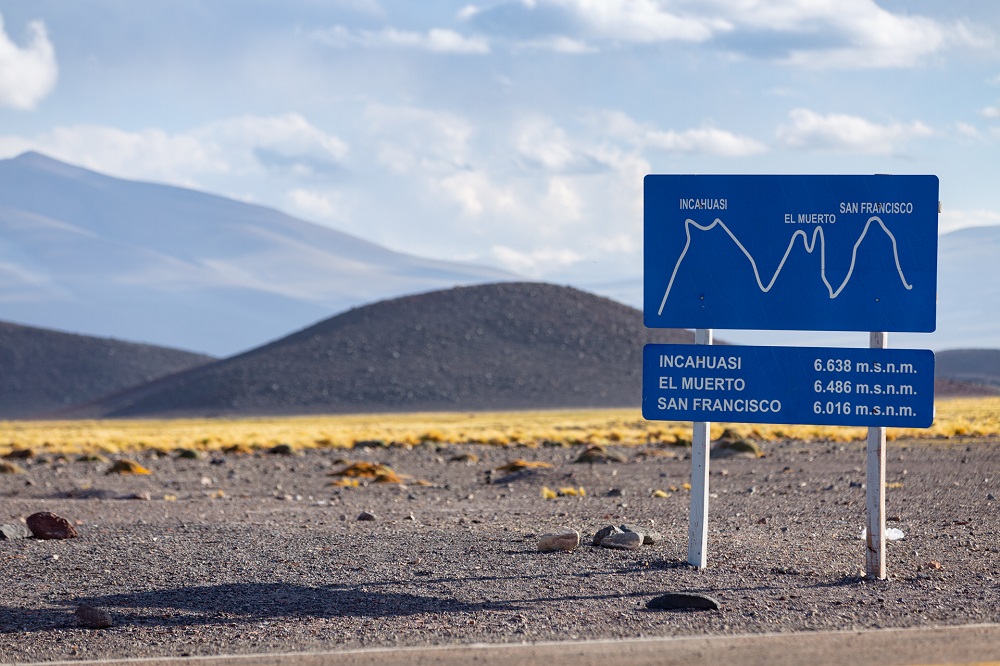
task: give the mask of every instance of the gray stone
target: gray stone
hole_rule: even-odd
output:
[[[370,512],[366,511],[362,511],[357,517],[357,521],[377,521],[377,516]]]
[[[641,535],[643,539],[642,543],[645,545],[653,545],[662,540],[662,535],[656,531],[627,524],[624,524],[619,527],[624,532],[633,532]]]
[[[106,610],[91,606],[85,605],[81,605],[74,612],[80,625],[85,628],[98,629],[107,628],[112,626],[113,622],[111,614]]]
[[[662,535],[658,532],[653,530],[646,530],[643,535],[643,545],[654,545],[662,541],[663,539]]]
[[[580,533],[575,530],[571,530],[567,529],[557,533],[551,533],[542,535],[539,540],[537,549],[541,552],[564,551],[573,551],[580,543]]]
[[[31,537],[32,535],[26,525],[18,523],[16,524],[8,524],[0,525],[0,540],[12,540],[23,539]]]
[[[643,544],[643,535],[632,532],[620,532],[611,534],[603,539],[600,545],[605,548],[633,550],[637,549]]]
[[[593,538],[593,545],[600,546],[604,539],[613,534],[619,534],[623,531],[617,527],[612,525],[608,525],[597,532]]]
[[[643,529],[637,526],[630,524],[623,524],[618,527],[624,532],[631,532],[636,533],[642,535],[645,533]]]

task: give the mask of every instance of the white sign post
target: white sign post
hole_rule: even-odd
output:
[[[709,490],[710,436],[710,422],[694,422],[692,434],[691,471],[691,493],[689,525],[688,563],[699,568],[705,568],[707,563],[707,541]],[[704,345],[712,345],[713,329],[695,329],[695,344]]]
[[[868,427],[867,442],[866,508],[866,576],[881,579],[886,579],[885,497],[886,426]],[[870,349],[888,349],[888,332],[870,332]]]

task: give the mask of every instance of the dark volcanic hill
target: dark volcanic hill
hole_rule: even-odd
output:
[[[35,417],[71,405],[92,401],[103,396],[215,360],[211,357],[167,348],[72,334],[0,322],[0,418],[11,419]]]
[[[693,342],[691,331],[645,330],[639,310],[573,288],[535,283],[504,283],[450,289],[384,301],[351,310],[255,350],[127,391],[89,406],[81,415],[118,417],[133,416],[224,415],[504,409],[579,407],[640,406],[641,396],[641,351],[646,342]]]
[[[1000,350],[992,349],[958,349],[939,352],[935,354],[935,374],[937,378],[978,385],[992,389],[992,393],[1000,392]]]

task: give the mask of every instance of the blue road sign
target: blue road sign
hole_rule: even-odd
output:
[[[691,328],[932,332],[936,327],[937,257],[939,183],[936,176],[776,176],[648,175],[644,181],[644,313],[646,326],[653,328]]]
[[[862,426],[930,427],[934,413],[934,355],[930,350],[650,344],[644,347],[642,413],[647,420],[707,421]]]

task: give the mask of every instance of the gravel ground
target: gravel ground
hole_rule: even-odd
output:
[[[413,449],[316,450],[298,456],[215,454],[196,461],[141,453],[135,459],[155,472],[148,476],[107,475],[108,463],[38,458],[20,462],[26,475],[0,474],[0,523],[14,523],[37,511],[52,511],[74,522],[80,537],[62,541],[28,539],[0,542],[0,662],[328,650],[349,648],[906,627],[1000,622],[1000,440],[892,441],[888,449],[887,525],[904,531],[904,539],[888,543],[889,581],[864,580],[864,444],[788,441],[765,444],[766,457],[712,460],[708,569],[698,570],[686,565],[689,461],[683,448],[620,448],[628,462],[573,464],[582,448],[496,448],[460,445],[426,445]],[[385,462],[412,482],[335,489],[330,472],[343,468],[343,459]],[[606,525],[625,523],[656,529],[663,540],[630,552],[593,547],[587,537]],[[702,592],[720,601],[719,611],[650,611],[645,602],[665,592]],[[487,483],[487,472],[517,457],[555,465],[509,482]],[[563,527],[584,533],[584,544],[572,552],[539,553],[538,537]],[[114,627],[100,630],[81,629],[73,612],[81,603],[103,608],[113,615]],[[541,486],[585,488],[586,496],[541,499]],[[461,453],[476,453],[478,462],[451,461]],[[356,520],[362,510],[375,514],[375,521]],[[151,499],[120,499],[147,493]]]

